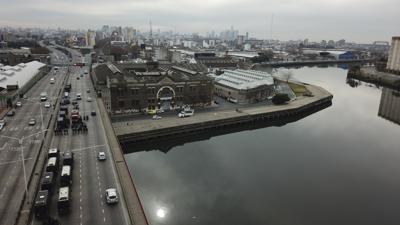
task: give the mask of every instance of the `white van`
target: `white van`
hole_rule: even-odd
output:
[[[40,101],[42,101],[42,102],[47,100],[47,93],[46,92],[42,92],[40,95]]]

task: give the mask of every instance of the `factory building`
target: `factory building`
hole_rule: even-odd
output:
[[[400,36],[396,36],[398,37],[392,37],[392,41],[388,59],[387,68],[388,72],[394,73],[400,75]]]
[[[272,97],[275,92],[274,84],[274,80],[271,74],[264,72],[260,71],[248,70],[225,70],[220,76],[213,75],[215,82],[215,94],[237,104],[243,104],[260,102]]]

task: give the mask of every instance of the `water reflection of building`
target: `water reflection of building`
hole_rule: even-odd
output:
[[[379,116],[383,118],[393,122],[397,124],[400,124],[400,92],[389,88],[383,88],[380,103],[378,115]]]

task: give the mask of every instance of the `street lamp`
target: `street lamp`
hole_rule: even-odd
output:
[[[25,161],[23,149],[23,140],[31,137],[40,133],[43,133],[49,129],[47,129],[30,135],[25,137],[19,138],[2,135],[0,135],[0,137],[6,138],[18,141],[19,146],[17,147],[20,148],[21,155],[22,167],[23,167],[24,179],[25,193],[28,199],[28,193],[26,173],[25,165]]]

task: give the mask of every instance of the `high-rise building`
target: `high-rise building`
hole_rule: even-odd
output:
[[[400,74],[400,36],[395,36],[397,37],[392,37],[392,41],[387,64],[387,69],[388,71],[396,74]]]
[[[92,47],[94,47],[96,43],[95,40],[96,36],[96,32],[94,31],[89,30],[86,35],[86,45]]]

